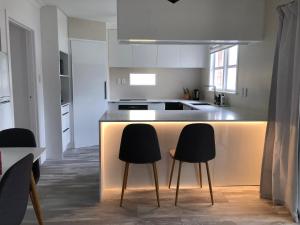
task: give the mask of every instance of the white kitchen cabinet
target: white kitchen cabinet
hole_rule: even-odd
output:
[[[10,99],[0,98],[0,131],[5,129],[12,128],[13,126],[13,116]]]
[[[10,83],[9,79],[8,64],[8,59],[6,53],[2,52],[0,52],[0,97],[6,97],[10,96]]]
[[[85,147],[97,145],[99,142],[99,132],[98,121],[107,109],[106,94],[105,83],[107,79],[107,43],[98,41],[72,40],[71,43],[72,56],[73,86],[73,95],[74,135],[74,144],[75,148]]]
[[[177,45],[158,45],[157,63],[157,67],[164,68],[180,68],[180,50],[179,52],[180,47]]]
[[[59,51],[61,51],[68,54],[69,52],[68,32],[68,20],[67,16],[58,9],[57,10],[57,14],[58,32],[58,39]]]
[[[0,51],[7,53],[7,45],[6,28],[6,13],[4,9],[0,9]]]
[[[136,67],[157,67],[157,45],[147,44],[136,44],[138,45],[133,45],[133,66]]]
[[[159,103],[161,102],[157,103],[149,103],[148,106],[148,110],[165,110],[165,103]]]
[[[134,67],[139,68],[143,67],[160,68],[206,68],[208,64],[209,52],[208,46],[204,45],[165,45],[143,44],[120,44],[118,40],[117,34],[117,30],[113,29],[108,31],[109,55],[109,67],[123,67],[127,68]]]
[[[70,105],[68,104],[66,104],[61,106],[61,110],[62,130],[62,148],[63,152],[67,150],[71,140],[70,119]]]
[[[185,68],[203,68],[207,67],[208,63],[209,51],[208,47],[204,45],[183,45],[179,46],[180,67]]]
[[[117,38],[117,30],[109,30],[108,32],[109,46],[109,66],[112,67],[132,67],[133,65],[133,58],[132,60],[133,49],[132,45],[124,44],[120,44]]]

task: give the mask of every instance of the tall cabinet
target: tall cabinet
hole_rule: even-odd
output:
[[[66,15],[55,6],[42,6],[41,11],[42,48],[43,66],[44,95],[45,113],[47,159],[61,159],[64,151],[72,145],[71,137],[72,137],[71,121],[72,111],[72,93],[71,89],[72,79],[70,71],[69,41],[68,34],[68,19]]]

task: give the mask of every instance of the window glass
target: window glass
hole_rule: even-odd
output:
[[[224,81],[223,77],[224,71],[223,69],[218,69],[216,70],[215,71],[215,81],[214,79],[215,83],[216,89],[221,90],[223,89],[223,79]]]
[[[228,71],[227,76],[227,80],[226,85],[227,85],[226,89],[230,91],[235,91],[236,89],[237,72],[237,68],[235,67],[233,68],[229,68]]]
[[[229,66],[233,65],[237,65],[238,55],[238,46],[236,46],[238,45],[234,46],[230,48],[229,47],[228,53],[229,51],[228,56],[228,64]]]
[[[139,74],[131,73],[129,78],[131,87],[132,86],[155,86],[156,84],[156,74]]]
[[[222,67],[224,64],[224,50],[222,51],[216,52],[215,55],[215,67]]]

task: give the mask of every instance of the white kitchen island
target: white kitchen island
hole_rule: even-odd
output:
[[[107,111],[102,117],[99,122],[100,134],[99,140],[100,162],[100,196],[105,198],[105,190],[110,189],[121,189],[124,167],[124,163],[119,160],[119,150],[122,132],[125,126],[132,123],[145,123],[153,125],[157,132],[161,151],[162,159],[157,163],[160,187],[167,187],[172,161],[169,155],[169,150],[176,147],[179,135],[183,127],[188,124],[195,123],[209,123],[214,127],[216,144],[216,158],[209,163],[210,164],[213,186],[254,185],[259,185],[260,181],[260,173],[264,142],[267,121],[265,116],[258,113],[245,111],[233,108],[210,106],[202,106],[194,111],[153,111],[149,110],[145,111]],[[139,165],[132,165],[130,168],[128,182],[128,188],[143,188],[154,187],[153,175],[151,166]],[[187,164],[183,164],[181,184],[182,187],[199,187],[198,169],[197,165]],[[204,185],[206,185],[206,174],[202,171]],[[175,175],[177,172],[177,167],[175,166]]]

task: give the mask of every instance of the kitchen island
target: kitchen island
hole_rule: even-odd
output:
[[[99,139],[100,163],[100,197],[104,197],[106,189],[121,189],[124,164],[118,158],[120,144],[122,132],[126,125],[134,123],[145,123],[153,125],[157,132],[161,150],[162,160],[157,163],[160,187],[167,187],[172,161],[169,155],[169,150],[175,148],[181,131],[185,125],[193,123],[209,123],[214,127],[216,143],[216,158],[209,163],[211,168],[212,181],[214,186],[253,185],[259,185],[260,179],[260,173],[264,142],[267,121],[266,116],[259,113],[251,112],[244,110],[227,107],[219,107],[211,105],[198,106],[198,110],[174,111],[156,111],[152,110],[120,111],[107,111],[101,118],[99,122],[100,135]],[[129,171],[128,188],[143,188],[154,187],[153,175],[151,166],[139,165],[131,165]],[[199,187],[199,182],[198,169],[197,165],[187,164],[183,164],[181,186],[184,187]],[[206,185],[206,175],[203,171],[203,177],[204,185]],[[177,167],[175,166],[175,175],[177,171]]]

